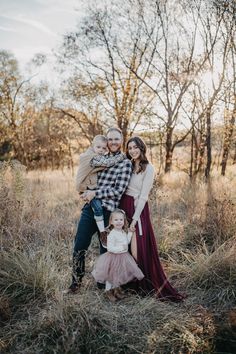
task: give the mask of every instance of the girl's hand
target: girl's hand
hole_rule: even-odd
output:
[[[131,230],[129,231],[135,232],[135,228],[137,221],[136,220],[132,220],[132,221],[129,228]]]

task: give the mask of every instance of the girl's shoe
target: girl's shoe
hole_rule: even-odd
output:
[[[109,301],[113,302],[113,303],[117,301],[118,299],[114,294],[114,290],[112,289],[110,290],[105,292],[105,296]]]
[[[114,294],[117,299],[121,300],[125,298],[126,296],[120,287],[114,289]]]

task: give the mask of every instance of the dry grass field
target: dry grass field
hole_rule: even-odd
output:
[[[95,259],[98,254],[98,243],[96,235],[88,254],[87,272],[81,292],[75,295],[62,294],[69,284],[73,240],[81,205],[74,188],[74,178],[69,171],[42,172],[38,171],[26,173],[21,165],[16,163],[11,165],[2,163],[0,171],[0,248],[0,353],[53,353],[82,354],[95,353],[142,353],[149,354],[236,353],[236,171],[236,167],[229,167],[226,178],[215,174],[207,186],[201,179],[191,186],[187,174],[175,172],[167,176],[159,176],[153,189],[150,202],[152,217],[161,258],[171,282],[181,291],[188,295],[187,299],[180,304],[159,301],[152,297],[141,298],[134,294],[115,304],[110,303],[104,298],[102,290],[97,289],[90,274]]]

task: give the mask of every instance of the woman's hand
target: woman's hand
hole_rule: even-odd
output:
[[[136,220],[132,220],[132,221],[129,228],[131,230],[129,231],[135,232],[135,228],[137,221]]]

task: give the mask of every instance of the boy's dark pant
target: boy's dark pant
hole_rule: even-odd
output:
[[[90,202],[90,205],[94,213],[94,217],[97,223],[97,221],[100,221],[104,219],[103,213],[103,210],[102,203],[100,199],[93,198]]]
[[[90,204],[86,204],[82,209],[81,215],[79,221],[75,238],[73,254],[73,274],[72,279],[73,283],[77,283],[81,281],[85,273],[85,260],[86,252],[91,242],[92,237],[98,230],[96,222],[94,218],[94,213]],[[107,209],[103,208],[103,213],[105,226],[107,226],[109,222],[110,213]],[[105,253],[107,250],[100,244],[100,254]]]

